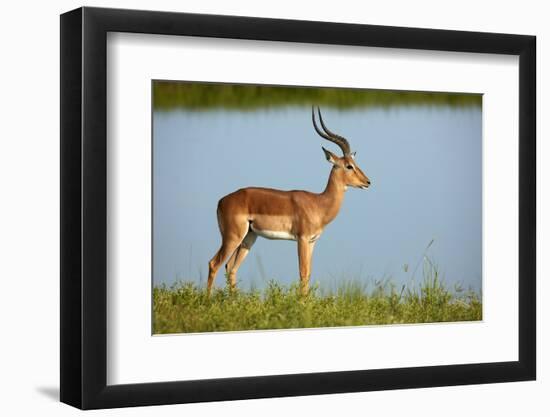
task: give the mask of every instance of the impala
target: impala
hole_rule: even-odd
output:
[[[269,239],[297,240],[301,295],[308,295],[312,255],[315,244],[325,228],[337,215],[341,206],[345,192],[348,186],[365,189],[370,186],[370,181],[357,165],[348,141],[343,137],[332,132],[325,126],[319,107],[318,112],[319,121],[323,130],[319,129],[315,119],[315,113],[312,107],[312,119],[314,129],[321,137],[338,145],[344,154],[340,157],[322,147],[326,158],[332,165],[327,185],[323,193],[314,193],[300,190],[284,191],[274,189],[253,187],[240,189],[220,199],[217,208],[217,218],[222,240],[221,246],[209,263],[209,272],[206,292],[210,295],[216,274],[225,260],[230,257],[225,266],[231,291],[236,288],[236,273],[259,235]]]

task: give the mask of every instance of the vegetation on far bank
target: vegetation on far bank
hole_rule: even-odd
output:
[[[481,107],[482,99],[481,94],[410,91],[340,88],[292,87],[280,86],[233,84],[168,81],[153,81],[153,106],[155,110],[168,110],[180,108],[190,110],[226,109],[235,110],[253,110],[261,108],[296,105],[310,106],[314,104],[325,107],[335,107],[341,109],[349,109],[357,107],[369,107],[373,106],[386,107],[397,105],[429,105],[472,106]]]

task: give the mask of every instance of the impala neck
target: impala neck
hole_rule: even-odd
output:
[[[325,211],[324,219],[326,224],[332,221],[337,215],[341,206],[346,188],[343,176],[343,170],[335,167],[333,167],[330,173],[326,188],[323,193],[320,194]]]

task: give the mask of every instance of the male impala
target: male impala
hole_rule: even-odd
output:
[[[237,271],[253,245],[258,235],[270,239],[297,240],[299,265],[301,295],[308,295],[312,253],[315,243],[321,235],[326,225],[336,217],[340,209],[347,186],[365,189],[370,185],[370,181],[357,165],[348,141],[343,137],[331,132],[325,125],[318,108],[319,121],[324,131],[320,130],[315,121],[315,114],[312,108],[312,119],[314,128],[321,137],[338,145],[344,154],[340,158],[323,147],[326,159],[333,165],[325,190],[319,194],[300,190],[284,191],[266,188],[246,188],[240,189],[224,197],[218,202],[217,217],[222,239],[221,247],[210,261],[207,290],[210,295],[216,274],[223,262],[230,257],[225,266],[231,288],[235,289]]]

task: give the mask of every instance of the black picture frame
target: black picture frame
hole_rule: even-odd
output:
[[[61,306],[60,310],[61,330],[61,401],[82,409],[90,409],[336,393],[533,380],[536,376],[536,118],[536,38],[532,36],[288,20],[163,12],[93,8],[83,7],[61,15]],[[120,32],[328,44],[517,55],[519,59],[519,278],[519,361],[469,364],[232,378],[118,385],[107,385],[107,311],[107,180],[106,41],[108,32]]]

